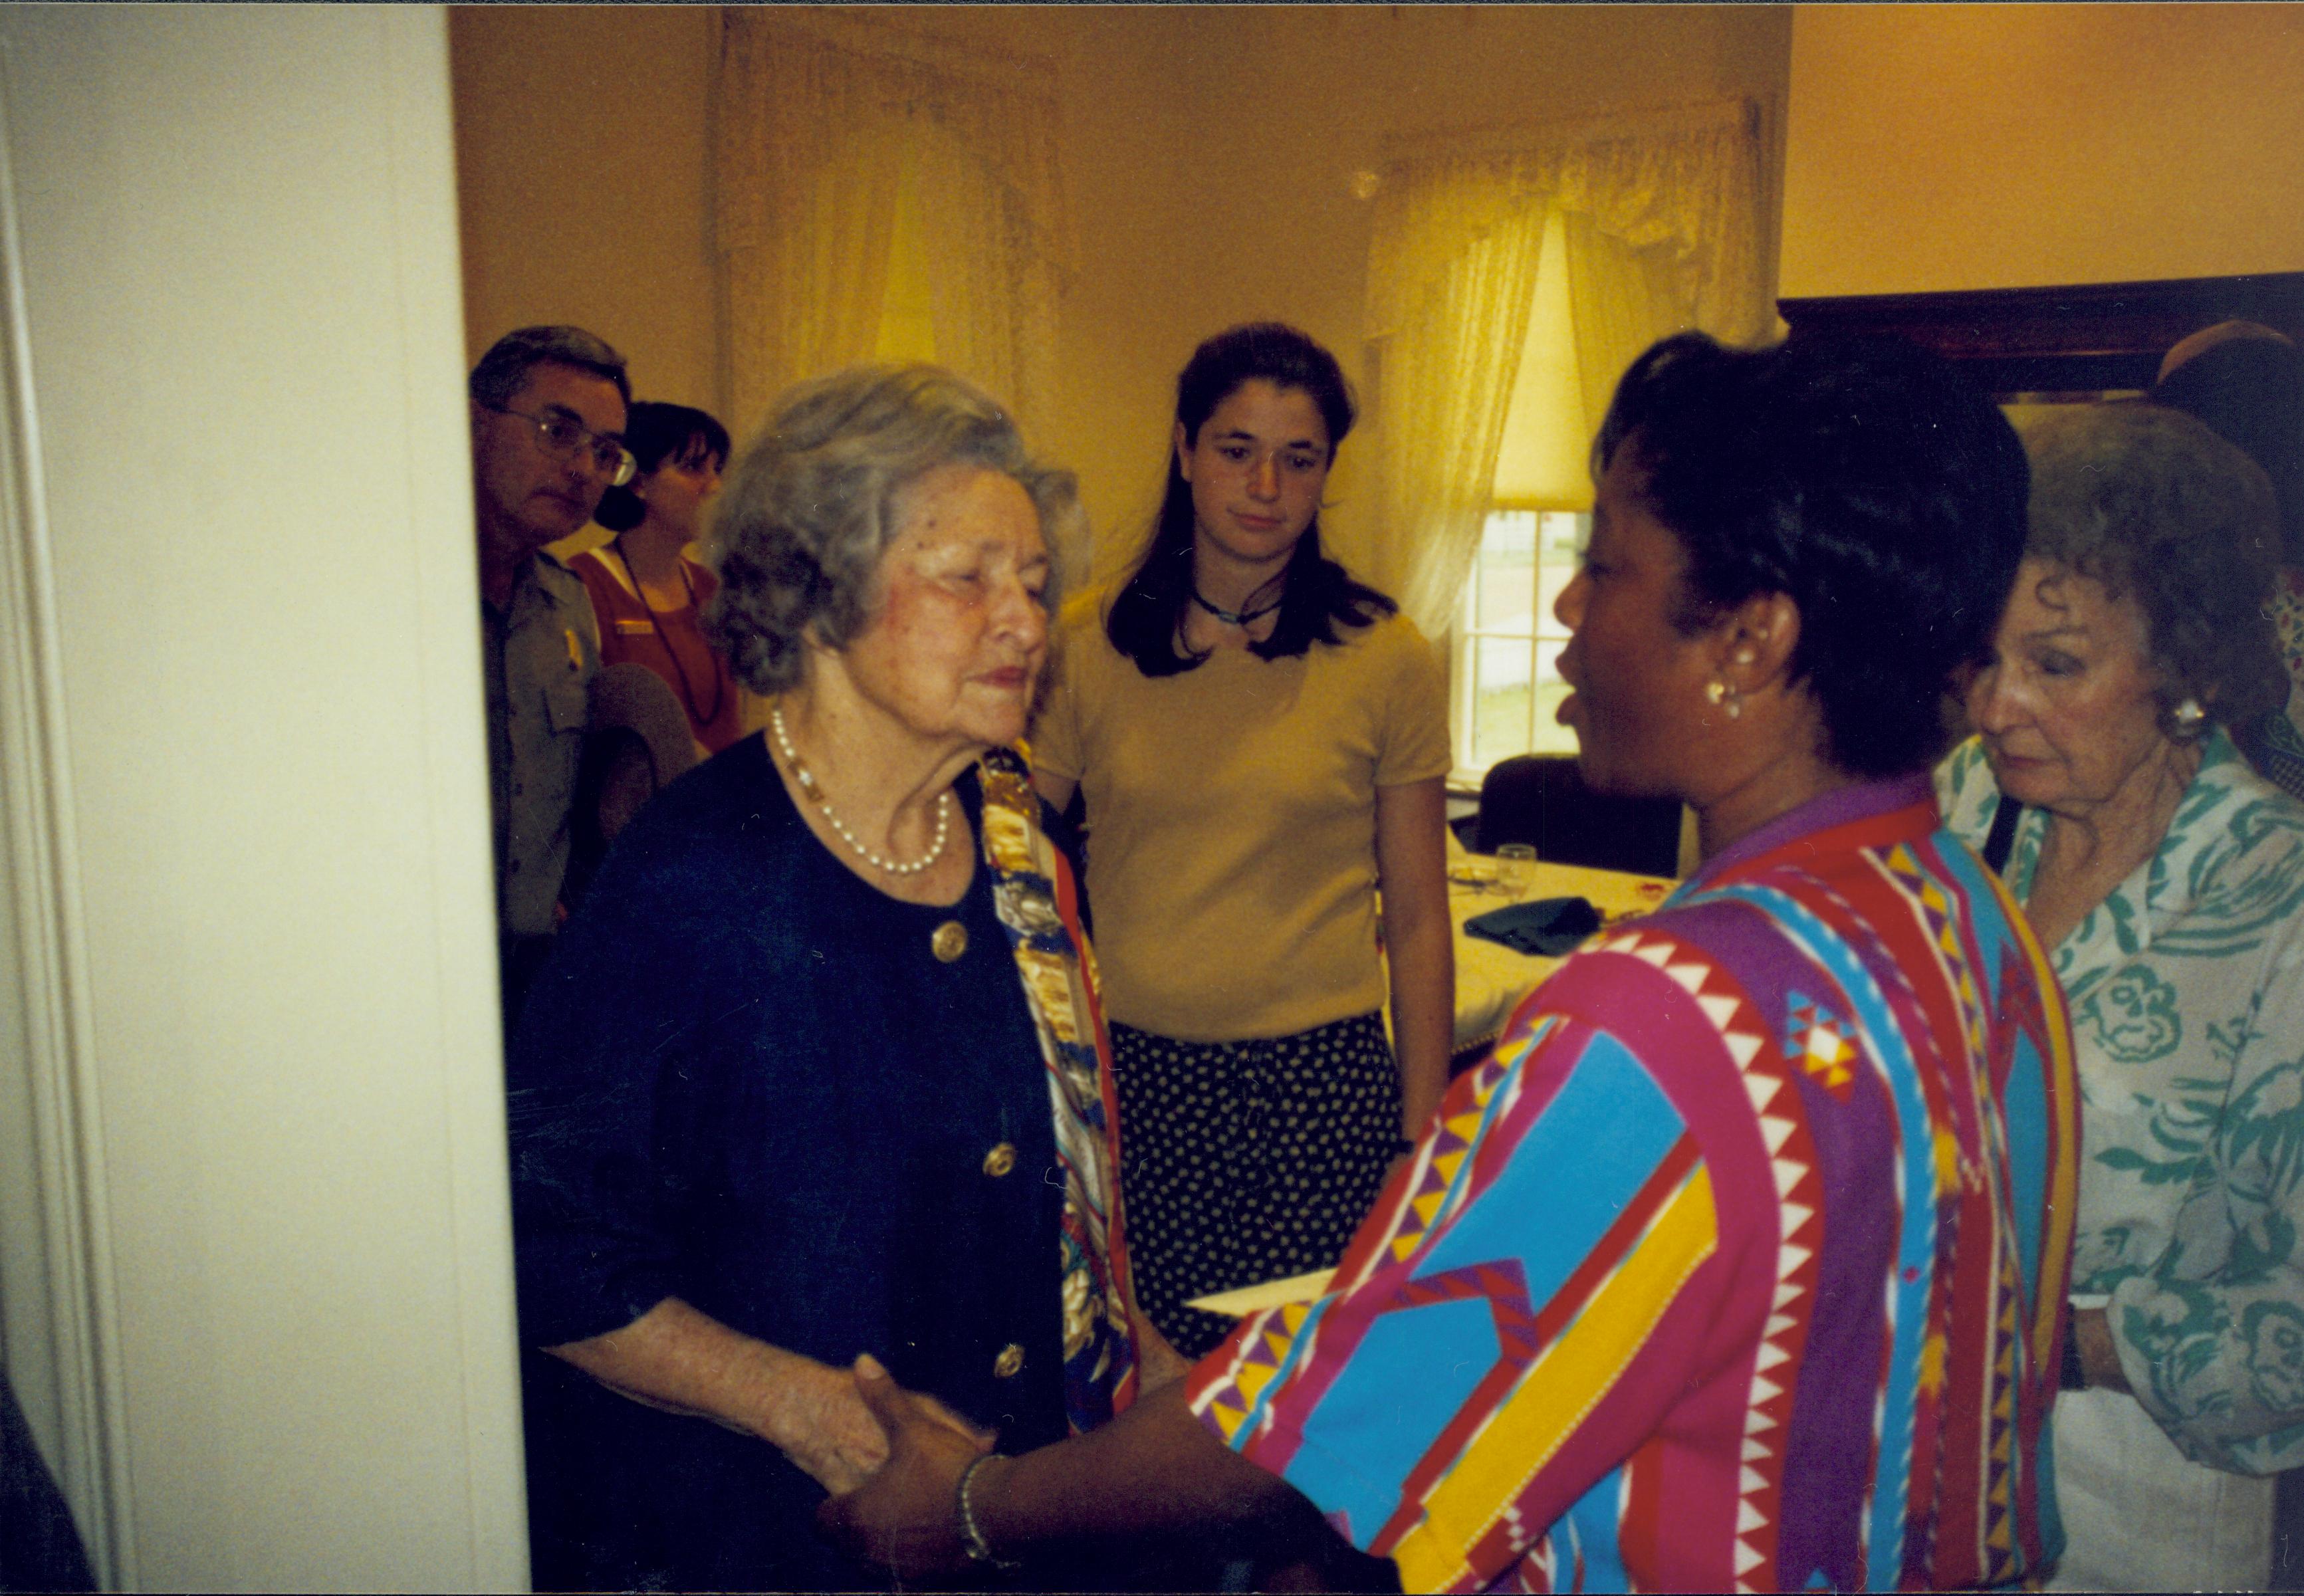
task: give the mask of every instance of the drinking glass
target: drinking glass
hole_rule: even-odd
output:
[[[1531,884],[1537,855],[1533,846],[1526,844],[1504,844],[1496,849],[1498,886],[1506,896],[1516,902],[1523,896]]]

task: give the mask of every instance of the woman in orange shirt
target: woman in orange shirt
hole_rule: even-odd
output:
[[[663,678],[679,698],[695,740],[706,753],[716,753],[743,735],[739,692],[728,662],[706,641],[698,623],[717,584],[710,571],[683,552],[699,536],[704,509],[716,491],[731,448],[728,432],[711,414],[691,407],[646,402],[631,406],[624,442],[639,464],[631,483],[606,492],[594,519],[617,534],[609,544],[579,556],[570,563],[588,590],[600,630],[602,666],[637,662]]]

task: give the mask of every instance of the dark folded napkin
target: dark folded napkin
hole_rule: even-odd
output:
[[[1503,944],[1526,955],[1563,956],[1600,928],[1601,917],[1593,904],[1582,896],[1546,898],[1512,905],[1476,916],[1464,924],[1468,933]]]

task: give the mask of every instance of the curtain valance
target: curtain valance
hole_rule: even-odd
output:
[[[1373,573],[1428,635],[1447,631],[1487,514],[1548,219],[1561,214],[1585,412],[1596,424],[1624,366],[1655,338],[1692,326],[1730,343],[1755,343],[1767,331],[1760,246],[1759,111],[1755,102],[1739,99],[1597,118],[1401,139],[1387,145],[1372,226],[1364,330],[1381,390],[1376,396],[1380,482]]]
[[[872,357],[883,313],[895,208],[909,179],[923,237],[936,264],[935,333],[938,360],[993,392],[1030,429],[1045,420],[1052,395],[1056,302],[1073,263],[1071,225],[1057,157],[1061,123],[1049,60],[959,46],[865,13],[805,7],[726,8],[715,89],[714,238],[724,319],[724,385],[736,420],[749,429],[789,384]]]
[[[1431,306],[1453,262],[1503,228],[1539,231],[1551,207],[1589,218],[1600,232],[1633,249],[1664,250],[1696,325],[1728,342],[1753,342],[1766,334],[1760,240],[1759,107],[1753,100],[1734,99],[1593,118],[1401,138],[1387,141],[1373,218],[1365,336],[1384,339]]]

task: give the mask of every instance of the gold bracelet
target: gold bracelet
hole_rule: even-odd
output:
[[[1018,1562],[1002,1558],[994,1553],[976,1521],[970,1495],[973,1479],[978,1468],[996,1458],[1004,1459],[1005,1455],[995,1452],[979,1455],[966,1466],[959,1479],[956,1493],[958,1520],[963,1549],[970,1560],[1000,1570],[1014,1570],[1021,1566]]]

